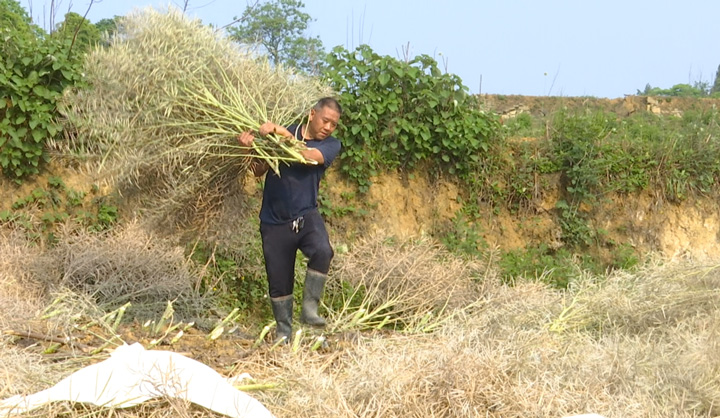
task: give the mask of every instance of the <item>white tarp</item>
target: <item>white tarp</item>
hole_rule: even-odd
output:
[[[84,368],[67,377],[51,388],[26,396],[19,395],[0,401],[0,417],[27,412],[53,401],[67,401],[93,404],[101,407],[124,408],[133,406],[154,398],[165,397],[186,400],[227,416],[239,418],[272,418],[273,416],[260,402],[232,386],[225,378],[208,366],[177,353],[166,351],[145,350],[141,344],[135,344],[118,347],[107,360]]]

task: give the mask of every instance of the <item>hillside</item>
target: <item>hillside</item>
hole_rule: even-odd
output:
[[[354,237],[368,233],[379,232],[403,238],[442,234],[449,229],[462,206],[465,191],[451,178],[431,179],[423,173],[389,173],[372,179],[372,184],[367,195],[358,195],[352,185],[342,178],[334,166],[324,183],[328,204],[337,209],[328,219],[337,232],[334,239],[345,244]],[[687,256],[704,259],[720,257],[720,204],[717,199],[693,197],[681,202],[669,202],[660,190],[639,193],[602,196],[601,203],[589,212],[593,228],[600,229],[614,242],[628,244],[640,254],[656,253],[668,259]],[[552,248],[560,248],[560,230],[554,210],[560,196],[560,178],[554,174],[536,178],[534,196],[530,206],[520,211],[510,211],[485,202],[479,202],[482,213],[478,227],[484,240],[491,246],[507,251],[544,244]],[[551,114],[562,108],[604,110],[622,118],[639,111],[670,116],[689,109],[709,109],[720,105],[720,100],[675,98],[659,99],[636,96],[614,99],[482,95],[479,99],[489,110],[498,114],[506,121],[524,112],[540,117]],[[33,191],[47,186],[48,178],[59,175],[69,189],[80,191],[90,198],[99,199],[111,192],[101,181],[56,162],[50,165],[49,171],[20,185],[5,179],[0,179],[4,198],[0,204],[0,212],[9,210],[12,204],[31,195]],[[261,195],[260,180],[248,176],[241,205],[245,214],[255,214]],[[131,206],[122,208],[126,217],[137,211]],[[534,138],[518,138],[514,140],[533,143]],[[361,217],[351,215],[361,210],[365,215]],[[232,222],[238,222],[237,216],[233,215]]]
[[[657,254],[669,259],[684,257],[707,259],[720,258],[720,202],[714,198],[693,197],[681,202],[669,202],[660,190],[649,190],[642,193],[605,195],[600,200],[600,204],[589,212],[593,228],[606,232],[608,240],[629,245],[641,254]],[[350,237],[358,231],[378,231],[402,237],[419,236],[447,229],[460,208],[463,192],[452,178],[432,180],[421,173],[395,173],[374,178],[366,199],[359,202],[348,201],[346,197],[350,188],[336,173],[332,173],[325,186],[331,191],[331,202],[352,207],[364,204],[370,208],[369,218],[351,228]],[[560,178],[556,175],[543,175],[535,180],[535,197],[531,206],[516,213],[481,201],[482,213],[479,229],[487,243],[502,250],[513,250],[544,244],[552,248],[560,248],[560,227],[553,212],[560,197]],[[499,114],[506,121],[524,112],[540,117],[550,115],[564,107],[571,109],[600,109],[623,118],[635,113],[647,112],[659,115],[677,115],[689,109],[709,109],[720,106],[720,99],[706,99],[670,98],[666,99],[632,96],[621,99],[606,99],[571,97],[542,97],[483,95],[478,99],[491,111]],[[535,138],[517,138],[518,141],[533,142]]]
[[[667,202],[652,193],[644,193],[640,195],[607,197],[603,205],[592,212],[594,226],[606,230],[610,239],[620,243],[627,243],[642,254],[657,253],[665,258],[690,257],[704,260],[720,257],[718,242],[720,235],[720,207],[717,202],[711,199],[690,200],[679,204]],[[374,179],[366,203],[379,209],[370,212],[369,219],[353,227],[364,232],[380,232],[405,238],[427,234],[449,224],[460,206],[457,199],[460,193],[456,185],[448,181],[440,181],[434,184],[423,178],[404,179],[399,176],[386,176]],[[480,227],[484,239],[491,245],[503,250],[515,250],[543,243],[551,247],[559,248],[562,244],[559,240],[560,228],[551,212],[555,207],[558,195],[556,189],[543,189],[541,200],[537,201],[535,207],[521,213],[511,213],[506,210],[497,211],[489,206],[485,208]],[[343,187],[341,179],[334,178],[326,182],[336,201]]]
[[[525,111],[537,116],[547,116],[564,107],[572,109],[601,109],[615,114],[619,117],[626,117],[635,113],[647,112],[662,115],[679,115],[688,110],[694,109],[701,110],[720,107],[720,99],[703,98],[667,97],[628,96],[622,98],[609,99],[590,97],[533,96],[507,95],[486,95],[478,95],[479,102],[490,110],[506,117],[513,117]]]

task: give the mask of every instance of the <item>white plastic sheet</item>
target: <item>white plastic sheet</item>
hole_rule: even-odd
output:
[[[67,401],[93,404],[101,407],[124,408],[134,406],[153,398],[164,397],[186,400],[224,415],[237,418],[272,418],[273,416],[260,402],[232,386],[225,378],[208,366],[182,355],[167,351],[145,350],[141,344],[135,344],[118,347],[107,360],[84,368],[67,377],[51,388],[26,396],[19,395],[0,401],[0,416],[8,416],[26,412],[54,401]]]

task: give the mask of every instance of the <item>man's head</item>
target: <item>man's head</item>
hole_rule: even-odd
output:
[[[332,134],[336,128],[343,110],[335,98],[327,97],[319,100],[311,110],[309,115],[308,132],[304,133],[305,138],[323,140]]]

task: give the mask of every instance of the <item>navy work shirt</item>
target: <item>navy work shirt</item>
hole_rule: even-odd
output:
[[[321,152],[324,158],[324,164],[312,165],[293,162],[289,164],[281,163],[279,167],[280,176],[270,169],[266,174],[260,218],[262,223],[277,225],[291,222],[312,210],[317,208],[319,184],[326,170],[340,153],[341,147],[340,140],[330,136],[323,140],[310,140],[304,141],[308,148],[316,148]],[[303,140],[301,129],[295,124],[287,128],[299,140]]]

